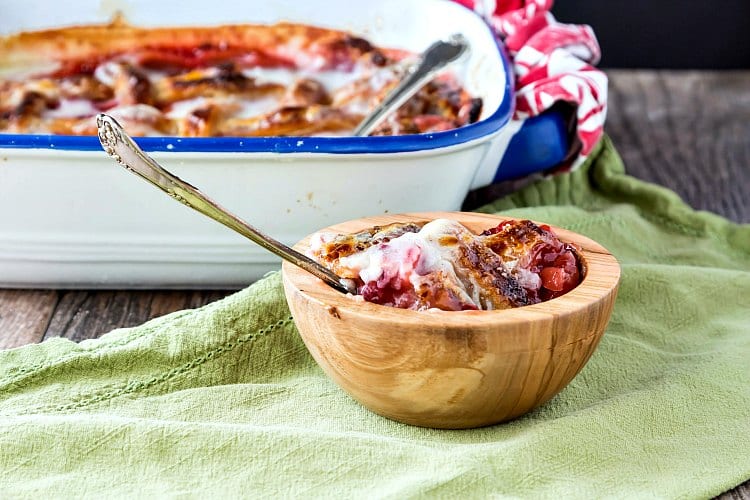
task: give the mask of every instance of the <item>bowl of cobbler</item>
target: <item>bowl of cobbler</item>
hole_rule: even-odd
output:
[[[487,214],[452,212],[431,212],[371,217],[349,221],[318,231],[299,242],[295,247],[351,283],[358,293],[342,294],[306,272],[286,262],[282,267],[285,294],[301,337],[315,360],[332,380],[364,406],[385,417],[408,424],[436,428],[469,428],[491,425],[519,417],[551,399],[579,373],[593,353],[606,329],[615,301],[621,270],[615,258],[603,246],[580,234],[537,222]]]

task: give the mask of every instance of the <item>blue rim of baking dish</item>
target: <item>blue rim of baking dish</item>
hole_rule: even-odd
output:
[[[498,39],[493,36],[505,71],[504,94],[500,105],[492,115],[481,121],[448,131],[431,133],[394,136],[350,137],[313,137],[301,136],[279,137],[166,137],[137,137],[136,141],[146,152],[217,153],[307,153],[354,154],[411,152],[436,149],[461,144],[484,137],[500,129],[510,121],[514,106],[515,94],[512,82],[512,70],[507,53]],[[97,136],[82,136],[39,134],[0,134],[0,149],[43,149],[73,151],[100,151],[101,147]]]

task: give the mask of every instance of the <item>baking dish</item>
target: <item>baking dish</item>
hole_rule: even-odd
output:
[[[420,51],[436,39],[462,32],[473,46],[469,59],[452,68],[471,92],[483,98],[484,108],[480,122],[448,132],[393,137],[175,138],[142,138],[137,141],[161,163],[255,225],[290,245],[318,228],[361,216],[422,210],[457,210],[470,189],[554,165],[566,154],[565,126],[556,114],[524,122],[511,120],[513,105],[512,78],[508,59],[480,18],[451,1],[422,0],[404,1],[388,0],[361,5],[339,0],[257,2],[253,3],[218,0],[211,2],[101,2],[80,0],[57,5],[31,0],[4,3],[0,29],[1,34],[66,25],[107,22],[118,10],[133,24],[144,26],[199,25],[246,22],[269,23],[284,20],[347,30],[363,35],[375,44]],[[32,135],[0,135],[0,286],[81,287],[231,287],[246,284],[279,265],[276,258],[216,224],[160,195],[116,166],[102,151],[95,137]]]

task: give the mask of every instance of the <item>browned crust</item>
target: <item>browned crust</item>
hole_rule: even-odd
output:
[[[396,223],[383,226],[374,226],[358,233],[354,234],[342,234],[338,235],[331,241],[324,245],[320,252],[315,257],[328,265],[339,259],[363,251],[372,246],[383,243],[409,232],[414,233],[418,232],[424,224],[408,223],[404,224],[400,223]]]
[[[502,260],[485,245],[476,239],[466,239],[464,244],[460,246],[460,264],[454,268],[474,277],[475,281],[481,284],[482,298],[493,305],[492,309],[504,309],[526,305],[531,303],[525,289],[519,283],[517,279],[511,276]],[[484,303],[482,308],[489,309]]]
[[[284,67],[318,70],[391,65],[405,54],[397,51],[375,47],[367,41],[343,31],[300,24],[193,26],[161,28],[142,28],[129,25],[121,16],[107,24],[78,26],[21,33],[0,38],[0,75],[9,75],[19,81],[0,81],[0,132],[88,135],[95,133],[93,113],[142,105],[164,116],[141,121],[133,115],[123,123],[133,135],[225,136],[278,136],[346,133],[354,129],[363,117],[360,105],[346,108],[347,100],[361,101],[365,107],[373,105],[389,87],[370,89],[370,76],[364,76],[347,88],[328,92],[322,84],[313,79],[303,79],[289,86],[259,82],[243,73],[241,69],[255,66]],[[467,124],[460,111],[468,106],[469,98],[459,86],[450,84],[443,87],[452,88],[440,96],[429,86],[418,94],[410,109],[414,116],[404,116],[401,110],[393,123],[381,125],[374,135],[413,133],[445,130]],[[278,103],[274,111],[244,119],[240,99],[252,100],[274,95]],[[184,117],[167,116],[175,102],[186,101],[198,97],[212,100]],[[62,104],[71,101],[89,101],[91,106],[76,117],[53,112]],[[103,71],[109,81],[101,83],[91,76],[106,61]],[[165,74],[152,81],[147,74],[155,67]],[[421,116],[436,112],[442,116]]]
[[[276,55],[288,58],[295,56],[291,51],[308,54],[319,51],[314,48],[324,46],[361,53],[373,50],[372,46],[345,32],[320,27],[282,22],[272,25],[256,25],[248,24],[211,26],[192,26],[153,28],[142,28],[129,25],[122,17],[116,17],[111,23],[96,25],[87,25],[20,33],[0,38],[0,65],[9,65],[34,61],[55,60],[71,60],[95,58],[105,54],[133,51],[159,47],[182,48],[210,45],[217,47],[235,47],[250,51],[272,52]]]
[[[510,273],[501,258],[468,229],[463,228],[454,234],[446,234],[440,239],[440,244],[446,247],[456,247],[457,260],[454,265],[454,271],[461,282],[466,286],[471,287],[476,283],[482,308],[487,309],[506,309],[530,304],[531,300],[526,291]],[[342,277],[351,278],[348,269],[340,266],[340,259],[365,250],[370,247],[387,241],[409,232],[418,232],[424,224],[406,223],[396,223],[385,226],[375,226],[355,234],[340,234],[325,244],[314,256],[330,269]],[[444,304],[455,304],[459,299],[461,292],[452,280],[438,272],[416,292],[416,300],[421,307],[439,307]]]
[[[347,113],[341,110],[324,106],[312,105],[314,106],[294,106],[282,108],[266,115],[245,119],[228,119],[222,126],[220,135],[231,136],[285,136],[297,134],[302,135],[353,129],[361,121],[362,116]]]
[[[483,243],[493,250],[498,255],[507,260],[514,260],[529,253],[536,244],[555,238],[553,235],[538,225],[528,220],[513,220],[502,225],[502,229],[499,233],[481,235]]]
[[[265,83],[257,83],[255,79],[244,76],[241,72],[232,67],[217,68],[213,75],[206,75],[201,72],[190,72],[160,79],[153,91],[155,101],[164,104],[197,97],[256,96],[271,94],[280,94],[285,91],[285,87],[279,84]]]

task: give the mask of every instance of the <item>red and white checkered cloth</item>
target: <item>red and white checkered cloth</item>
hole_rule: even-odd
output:
[[[606,114],[607,94],[607,76],[593,66],[600,60],[600,48],[593,31],[589,26],[558,23],[550,12],[554,0],[454,0],[474,10],[488,21],[503,42],[513,60],[516,82],[516,101],[515,118],[520,119],[540,114],[560,100],[573,104],[576,108],[577,134],[580,144],[573,144],[578,150],[578,160],[574,164],[580,164],[580,159],[588,155],[602,136]]]

